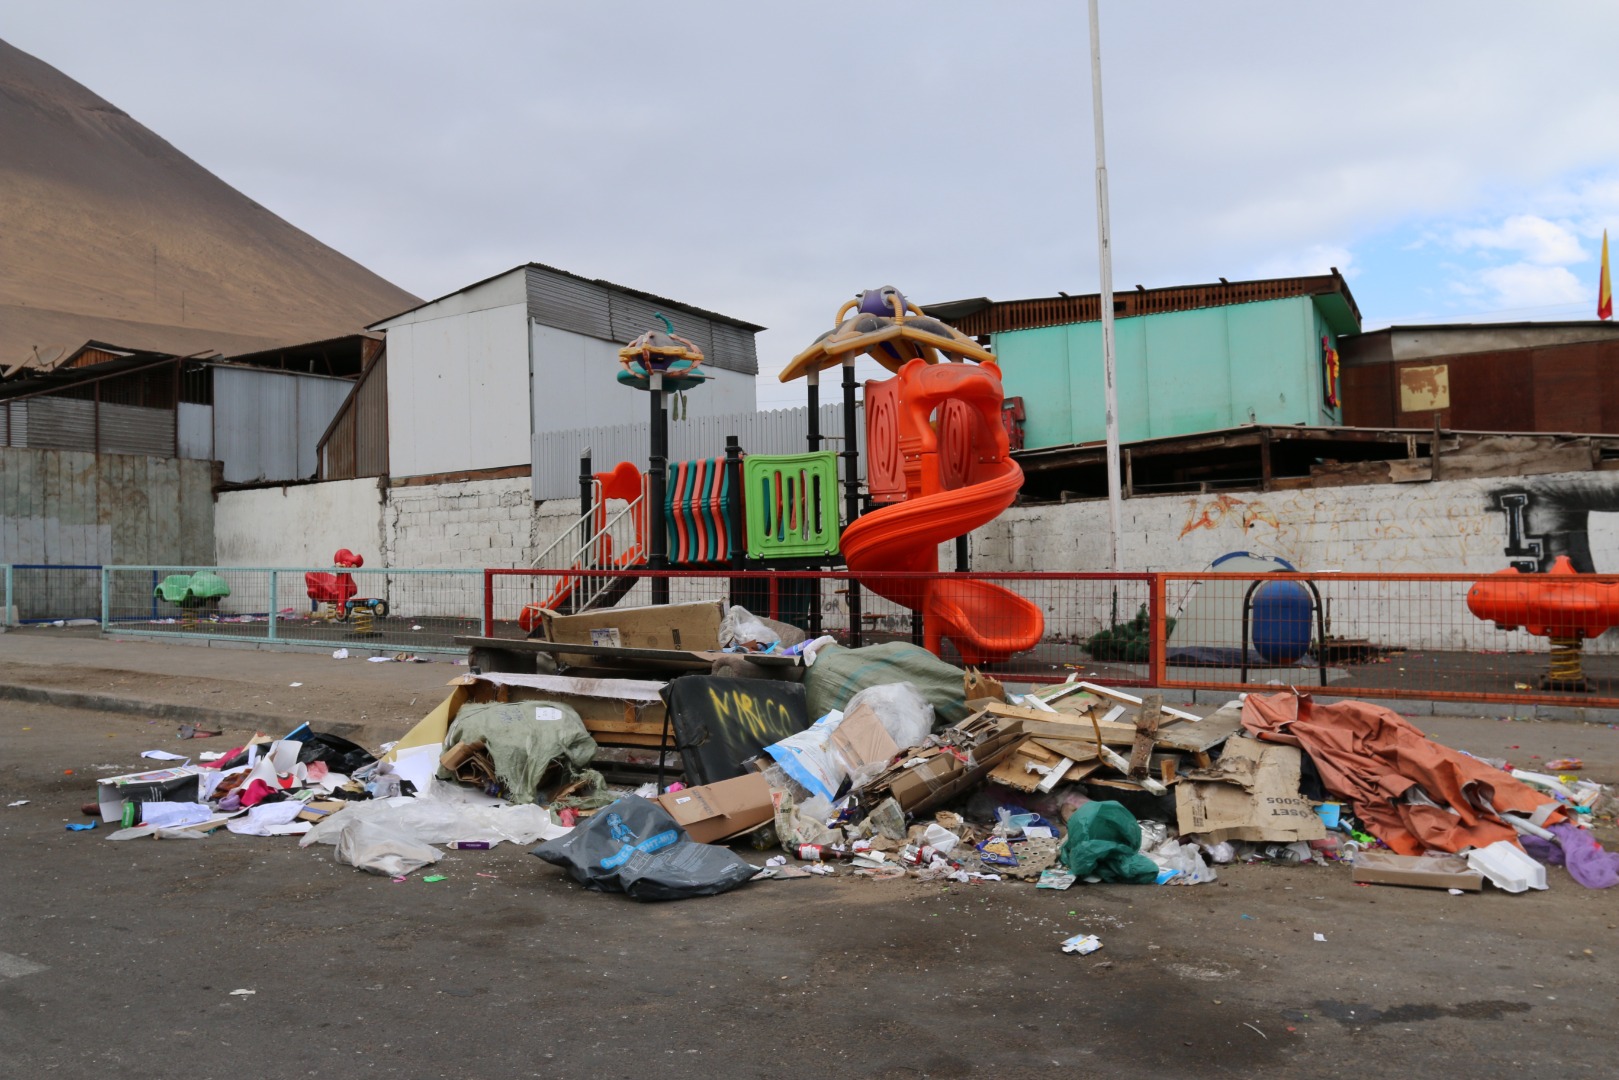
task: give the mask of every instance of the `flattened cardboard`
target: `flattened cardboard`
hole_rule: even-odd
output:
[[[1004,687],[1000,681],[991,676],[984,675],[975,668],[967,668],[963,681],[964,697],[969,709],[978,709],[989,703],[1004,703],[1006,696]]]
[[[946,733],[958,746],[969,750],[974,764],[971,768],[952,753],[935,748],[915,752],[871,782],[867,790],[874,793],[888,792],[907,813],[922,813],[945,803],[978,782],[1012,752],[1022,735],[1016,722],[999,721],[981,712],[963,720]]]
[[[1231,840],[1277,842],[1322,839],[1326,828],[1310,802],[1299,793],[1300,749],[1241,737],[1228,740],[1217,768],[1188,774],[1176,788],[1177,826],[1181,834],[1192,834],[1209,843]],[[1221,779],[1196,779],[1218,775]]]
[[[644,648],[674,650],[712,650],[718,647],[723,605],[718,601],[629,608],[611,608],[571,615],[542,612],[544,636],[552,642],[620,648]]]
[[[1477,892],[1482,890],[1483,874],[1469,866],[1465,857],[1459,855],[1407,856],[1379,850],[1370,850],[1357,853],[1352,879],[1355,883],[1383,884],[1438,889],[1458,889]]]
[[[774,813],[772,792],[764,776],[758,772],[705,785],[662,794],[655,799],[687,832],[691,839],[700,843],[711,843],[743,833],[771,820]]]
[[[850,773],[855,774],[872,765],[886,765],[900,752],[900,748],[886,730],[876,712],[868,705],[864,704],[846,714],[831,735],[831,744]]]
[[[1048,777],[1048,772],[1062,761],[1069,760],[1041,745],[1034,738],[1024,737],[1014,748],[988,775],[989,780],[1023,792],[1034,792]],[[1044,768],[1047,772],[1032,771],[1030,765]]]

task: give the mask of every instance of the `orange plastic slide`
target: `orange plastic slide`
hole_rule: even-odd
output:
[[[999,416],[1002,400],[1000,372],[997,364],[928,363],[917,358],[900,368],[898,439],[906,480],[906,500],[862,516],[844,530],[841,547],[847,565],[865,587],[896,603],[924,614],[924,646],[938,655],[944,638],[950,639],[967,665],[997,662],[1039,643],[1045,626],[1039,606],[1003,587],[966,579],[933,580],[884,576],[888,573],[937,572],[937,546],[998,517],[1014,500],[1022,484],[1022,469],[1010,458],[1007,437]],[[931,418],[936,408],[940,417],[936,428]]]

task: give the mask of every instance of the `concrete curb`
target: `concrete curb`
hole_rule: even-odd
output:
[[[0,700],[6,700],[42,704],[64,708],[139,716],[206,727],[223,725],[270,729],[267,734],[283,734],[306,722],[321,731],[339,735],[357,742],[372,736],[368,725],[351,721],[313,719],[241,710],[222,709],[47,687],[0,684]]]

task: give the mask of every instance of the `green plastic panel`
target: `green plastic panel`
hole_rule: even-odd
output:
[[[743,461],[747,557],[761,559],[824,556],[838,552],[840,529],[837,492],[837,456],[833,451],[787,455],[750,455]]]

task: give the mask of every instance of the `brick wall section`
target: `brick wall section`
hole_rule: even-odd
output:
[[[384,531],[388,544],[389,566],[422,568],[527,566],[533,557],[534,510],[528,477],[508,479],[390,488],[384,512]]]

